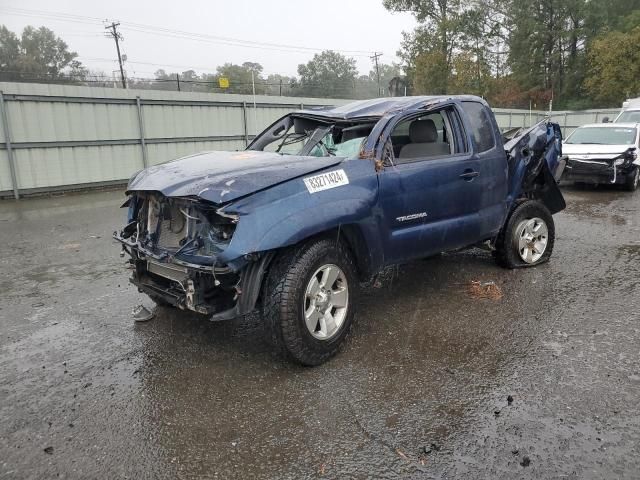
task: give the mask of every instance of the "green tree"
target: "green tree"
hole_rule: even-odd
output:
[[[286,96],[291,95],[292,84],[294,80],[292,77],[276,74],[272,74],[267,77],[266,82],[265,93],[269,95],[279,95]]]
[[[386,64],[382,63],[379,65],[380,85],[382,92],[380,93],[384,96],[388,95],[389,84],[392,79],[401,75],[402,74],[402,70],[400,66],[395,64]],[[369,79],[376,84],[376,89],[375,91],[377,95],[377,75],[378,73],[374,67],[369,73]]]
[[[485,96],[496,105],[526,107],[531,103],[545,109],[552,97],[556,108],[587,108],[595,105],[589,95],[598,90],[598,103],[624,96],[624,92],[604,94],[605,85],[594,77],[593,72],[612,59],[628,66],[632,56],[625,59],[612,49],[610,53],[602,49],[603,37],[615,30],[629,36],[640,23],[640,0],[610,0],[603,2],[588,0],[383,0],[383,5],[391,11],[410,11],[420,24],[413,32],[405,33],[399,54],[408,78],[415,93],[474,93]],[[591,54],[592,48],[599,48],[598,53]]]
[[[17,63],[20,55],[20,42],[16,34],[10,31],[3,25],[0,28],[0,71],[8,73],[18,69]]]
[[[603,35],[594,41],[591,47],[588,58],[588,75],[585,82],[585,86],[588,92],[596,101],[599,105],[606,106],[620,105],[626,98],[640,96],[640,26],[627,33],[615,31]]]
[[[154,75],[156,81],[152,84],[154,89],[158,90],[162,90],[177,91],[177,73],[173,73],[167,72],[163,69],[157,69]],[[141,86],[131,81],[128,82],[131,88],[137,87]]]
[[[631,11],[640,8],[640,0],[610,0],[606,2],[597,2],[585,0],[501,0],[505,2],[510,32],[508,40],[509,50],[509,66],[514,78],[523,91],[531,92],[532,98],[538,95],[538,99],[554,97],[554,106],[561,108],[587,108],[593,106],[593,101],[587,96],[585,80],[588,68],[587,60],[596,37],[612,30],[623,27]],[[637,21],[632,26],[638,26],[637,17],[630,22]]]
[[[471,2],[460,0],[383,0],[384,7],[393,12],[411,12],[420,24],[412,33],[405,33],[404,38],[399,55],[404,62],[409,74],[414,80],[414,85],[417,92],[446,93],[448,89],[449,75],[452,65],[453,53],[460,47],[464,34],[464,13],[471,9]]]
[[[54,80],[70,74],[79,80],[86,75],[87,71],[77,59],[77,53],[69,50],[67,44],[52,31],[45,27],[36,28],[29,26],[24,28],[20,39],[3,25],[0,29],[0,71],[5,79],[45,79]]]
[[[582,26],[584,22],[586,1],[582,0],[512,0],[509,5],[511,34],[509,38],[509,64],[515,78],[525,90],[536,88],[554,92],[554,96],[562,97],[566,92],[568,72],[574,74],[573,82],[568,86],[580,85],[580,78],[574,75],[581,68],[579,47],[585,42]],[[570,95],[575,95],[575,92],[568,91]],[[526,11],[527,15],[517,14]]]
[[[365,99],[375,98],[381,96],[389,96],[389,83],[393,78],[401,75],[401,70],[399,66],[380,63],[377,71],[374,66],[367,75],[359,75],[355,81],[355,92],[352,98]],[[380,77],[380,91],[378,87],[378,73]]]
[[[630,26],[624,24],[633,19],[632,12],[640,10],[640,0],[618,0],[596,1],[585,1],[586,5],[584,30],[587,38],[592,39],[608,31],[615,30],[628,31]],[[637,22],[630,27],[638,26]]]
[[[491,77],[488,64],[474,52],[462,52],[454,56],[449,87],[449,93],[456,94],[473,94],[482,96],[486,96],[489,88],[489,84]]]
[[[334,98],[348,98],[354,95],[355,83],[357,74],[356,61],[352,58],[348,58],[336,52],[328,50],[314,56],[309,62],[298,66],[299,81],[296,87],[297,95]]]
[[[265,79],[261,76],[263,68],[259,63],[251,62],[245,62],[241,65],[227,63],[217,68],[217,77],[224,77],[228,79],[230,85],[228,89],[225,89],[226,93],[245,94],[251,94],[253,91],[253,82],[255,82],[255,94],[265,94]]]
[[[413,90],[415,94],[446,94],[449,88],[449,81],[451,66],[448,57],[438,50],[431,50],[418,54],[414,61],[410,76],[412,77]]]
[[[460,63],[461,57],[470,64],[475,64],[475,70],[468,65],[464,65],[464,70],[475,71],[474,93],[485,94],[493,70],[496,76],[504,75],[506,69],[504,55],[508,33],[505,24],[504,3],[508,0],[383,0],[383,6],[392,11],[411,11],[420,25],[411,33],[404,32],[404,37],[399,54],[406,72],[413,84],[415,91],[421,93],[447,93],[453,89],[457,91],[455,72],[463,67]]]

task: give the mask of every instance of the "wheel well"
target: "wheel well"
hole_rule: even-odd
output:
[[[328,235],[335,235],[336,241],[342,241],[344,245],[348,248],[356,264],[358,275],[361,281],[367,281],[372,275],[371,259],[368,253],[370,249],[359,226],[355,224],[342,225],[325,233]]]
[[[343,244],[349,251],[354,259],[360,280],[365,281],[373,274],[371,266],[371,260],[367,254],[370,250],[363,234],[360,228],[357,224],[344,224],[315,234],[304,239],[298,242],[297,246],[316,240],[325,238],[334,240]]]
[[[302,240],[296,244],[291,246],[281,248],[277,250],[269,252],[272,256],[268,260],[266,267],[260,282],[260,290],[256,302],[257,306],[263,299],[264,285],[269,274],[269,272],[277,256],[284,251],[298,247],[311,241],[322,239],[335,239],[336,242],[341,242],[350,252],[354,260],[357,269],[357,273],[360,281],[366,281],[370,279],[373,274],[371,266],[371,260],[366,253],[369,249],[364,236],[359,226],[354,224],[347,224],[336,227],[317,233]]]

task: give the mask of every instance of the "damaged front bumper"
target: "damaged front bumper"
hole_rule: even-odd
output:
[[[633,169],[636,168],[635,162],[637,158],[635,152],[626,152],[613,159],[583,158],[569,157],[562,180],[598,184],[624,184],[627,180],[627,176],[633,173]]]
[[[113,238],[122,244],[122,256],[129,255],[130,281],[155,301],[210,316],[211,320],[227,320],[250,313],[255,308],[265,270],[272,256],[268,253],[247,256],[240,262],[242,266],[233,268],[220,262],[218,254],[230,242],[230,236],[223,232],[233,232],[227,218],[223,226],[213,223],[221,220],[214,210],[204,211],[191,203],[162,198],[157,195],[148,195],[140,197],[134,196],[124,205],[129,207],[129,222],[125,228],[113,234]]]

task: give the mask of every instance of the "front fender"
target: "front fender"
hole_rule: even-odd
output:
[[[219,259],[232,266],[249,254],[272,250],[293,245],[316,234],[345,225],[357,224],[360,228],[367,244],[371,260],[382,254],[379,238],[378,221],[374,211],[378,193],[378,181],[373,160],[351,159],[324,171],[342,169],[349,180],[349,184],[313,193],[310,193],[301,177],[232,203],[224,208],[224,212],[239,215],[238,225],[229,246],[220,254]]]

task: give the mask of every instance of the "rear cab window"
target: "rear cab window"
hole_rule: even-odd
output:
[[[471,134],[475,142],[478,153],[482,153],[493,149],[496,145],[493,124],[491,118],[491,114],[483,104],[472,101],[463,101],[461,104],[470,121]]]

